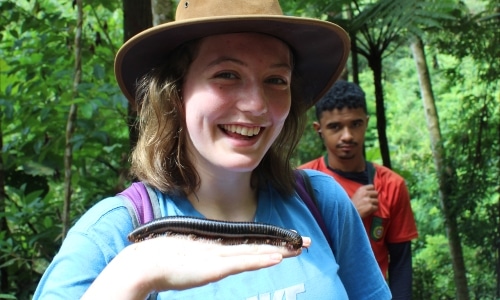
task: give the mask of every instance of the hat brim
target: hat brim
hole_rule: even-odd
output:
[[[256,15],[234,16],[200,18],[167,23],[153,27],[138,34],[127,41],[119,50],[115,59],[115,75],[119,86],[131,105],[135,108],[135,91],[137,81],[154,67],[161,65],[168,53],[187,41],[218,34],[246,32],[256,32],[271,35],[285,42],[292,48],[295,58],[295,71],[301,78],[302,85],[299,97],[310,107],[326,93],[331,85],[336,81],[342,72],[348,57],[350,48],[349,36],[341,27],[333,23],[314,19],[285,16]]]

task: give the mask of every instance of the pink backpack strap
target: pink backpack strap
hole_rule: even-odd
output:
[[[129,211],[133,221],[134,227],[141,225],[161,216],[158,200],[158,198],[154,190],[141,182],[135,182],[122,192],[118,193],[124,200],[125,205]]]
[[[304,170],[300,169],[295,169],[294,173],[296,181],[296,191],[299,196],[306,205],[311,213],[318,224],[329,244],[335,255],[334,244],[333,244],[323,217],[318,205],[318,202],[308,175]]]

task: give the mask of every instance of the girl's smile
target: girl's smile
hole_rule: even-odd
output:
[[[290,87],[292,72],[291,56],[289,48],[285,43],[271,36],[253,33],[238,33],[212,36],[202,39],[197,54],[191,65],[185,79],[182,92],[185,103],[186,122],[189,139],[187,147],[197,164],[232,170],[250,172],[257,166],[280,132],[291,107],[291,92]]]
[[[226,124],[228,125],[221,125],[220,127],[230,136],[236,138],[240,137],[243,138],[249,138],[257,136],[260,132],[261,131],[261,127],[255,126],[250,127],[248,126],[234,125],[230,125]]]

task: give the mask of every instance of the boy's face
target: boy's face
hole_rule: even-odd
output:
[[[344,108],[340,110],[336,109],[322,112],[319,122],[314,122],[313,126],[322,138],[327,150],[330,159],[349,160],[354,160],[363,159],[363,147],[369,116],[364,112],[363,108],[349,109],[351,108]]]

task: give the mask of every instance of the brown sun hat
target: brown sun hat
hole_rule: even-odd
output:
[[[134,109],[136,109],[136,102],[135,98],[136,82],[153,68],[161,64],[172,50],[185,42],[207,36],[219,34],[247,32],[255,32],[271,35],[287,43],[293,51],[295,60],[294,72],[300,76],[303,85],[300,90],[300,97],[311,106],[322,97],[341,74],[349,54],[350,46],[348,34],[340,27],[333,23],[310,18],[284,16],[277,0],[181,0],[177,8],[175,21],[162,24],[145,30],[128,40],[118,51],[115,60],[115,75],[119,86]]]

